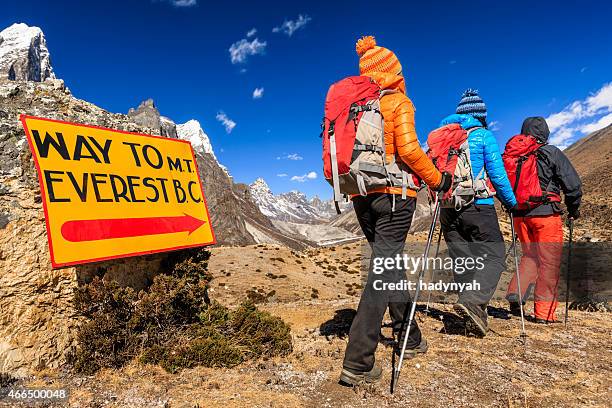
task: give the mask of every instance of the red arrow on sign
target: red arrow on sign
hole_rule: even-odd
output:
[[[185,214],[181,216],[113,219],[89,220],[79,220],[67,221],[62,225],[61,230],[62,235],[67,241],[74,242],[78,242],[142,236],[163,234],[181,232],[189,232],[188,236],[207,222]]]

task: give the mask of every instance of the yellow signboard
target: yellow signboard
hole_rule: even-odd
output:
[[[22,121],[38,172],[45,214],[52,265],[57,267],[212,244],[215,240],[191,143],[185,141],[22,115]]]

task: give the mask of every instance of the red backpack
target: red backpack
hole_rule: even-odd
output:
[[[467,130],[463,129],[459,124],[454,123],[440,127],[429,134],[427,141],[429,147],[428,155],[440,172],[445,171],[452,175],[452,181],[451,188],[443,194],[440,204],[443,207],[459,210],[469,205],[477,198],[491,198],[495,193],[484,167],[476,177],[473,176],[468,139],[469,133],[481,127],[477,127]]]
[[[402,187],[402,197],[405,198],[407,189],[418,190],[417,184],[410,173],[408,166],[403,163],[387,163],[385,149],[384,122],[380,107],[380,100],[384,95],[395,91],[381,90],[380,86],[367,76],[352,76],[333,84],[329,89],[325,103],[325,114],[322,125],[324,177],[333,186],[336,208],[339,214],[338,202],[346,195],[365,195],[372,190],[393,186]]]
[[[541,187],[537,169],[537,153],[539,148],[545,145],[532,136],[519,134],[513,137],[507,142],[503,156],[504,165],[515,194],[519,210],[530,210],[544,203],[556,202],[560,202],[561,198],[558,194],[549,191],[543,192]]]

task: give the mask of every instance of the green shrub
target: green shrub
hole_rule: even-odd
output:
[[[279,318],[258,310],[249,300],[233,311],[215,302],[211,303],[206,292],[212,276],[207,272],[208,250],[188,250],[172,253],[164,264],[169,273],[155,276],[150,287],[137,292],[130,288],[123,288],[113,281],[106,281],[96,277],[93,281],[79,288],[75,294],[75,309],[85,319],[77,334],[77,349],[68,356],[75,371],[90,374],[104,367],[119,368],[135,358],[144,363],[158,364],[169,372],[176,372],[181,369],[201,365],[209,367],[232,367],[246,360],[288,354],[292,351],[290,328]]]

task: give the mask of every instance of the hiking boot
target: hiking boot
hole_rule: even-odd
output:
[[[455,312],[464,320],[467,331],[480,337],[484,337],[488,330],[487,318],[486,305],[477,305],[469,303],[464,304],[458,303],[454,305]]]
[[[415,347],[410,348],[406,347],[404,354],[404,358],[410,359],[415,357],[419,354],[425,354],[428,350],[428,343],[423,336],[420,343]],[[400,341],[394,345],[394,353],[399,357],[401,353],[402,342]]]
[[[534,316],[533,321],[534,323],[541,324],[551,324],[560,323],[560,321],[558,320],[550,320],[539,318],[535,318]]]
[[[381,366],[375,363],[373,367],[370,371],[364,372],[354,370],[343,367],[340,378],[340,382],[352,386],[354,386],[364,382],[367,383],[374,383],[379,381],[382,375],[382,370]]]
[[[511,301],[509,303],[509,311],[511,315],[519,317],[521,316],[521,306],[519,302]],[[523,312],[524,314],[524,310],[523,308]]]

